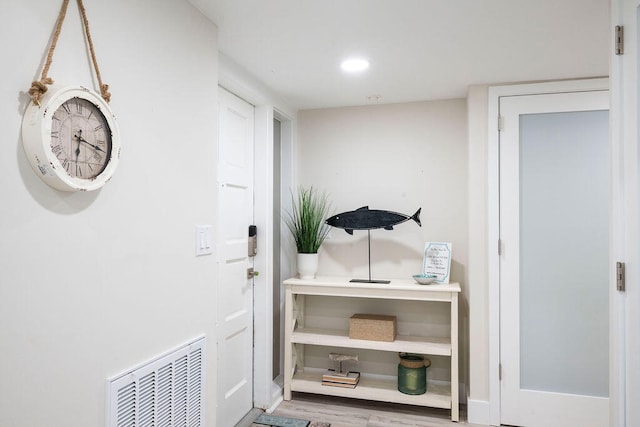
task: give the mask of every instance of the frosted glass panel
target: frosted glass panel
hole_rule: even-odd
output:
[[[603,111],[577,112],[521,115],[520,123],[520,389],[608,397],[608,234],[609,174],[608,141],[608,111]]]

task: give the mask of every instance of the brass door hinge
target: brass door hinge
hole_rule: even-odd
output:
[[[624,292],[625,290],[625,263],[623,262],[616,262],[616,290]]]
[[[615,53],[616,55],[620,55],[624,54],[624,27],[622,26],[616,26],[615,29]]]

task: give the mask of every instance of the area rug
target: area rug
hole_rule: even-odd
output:
[[[254,422],[255,424],[273,427],[330,427],[330,423],[317,422],[313,422],[306,420],[297,419],[274,416],[266,414],[261,414]]]

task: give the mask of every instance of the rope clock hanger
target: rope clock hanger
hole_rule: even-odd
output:
[[[82,0],[77,0],[86,39],[99,87],[100,94],[82,86],[72,86],[58,87],[48,73],[66,14],[69,0],[63,0],[45,63],[39,80],[33,82],[29,91],[31,101],[24,114],[22,125],[23,148],[36,175],[52,188],[64,191],[89,191],[98,189],[111,179],[119,161],[120,153],[120,139],[115,117],[108,104],[111,98],[108,85],[103,83],[97,61],[86,12]]]

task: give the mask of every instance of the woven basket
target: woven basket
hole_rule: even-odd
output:
[[[366,340],[391,342],[395,341],[397,326],[396,316],[377,315],[367,314],[354,314],[350,319],[349,338]]]

